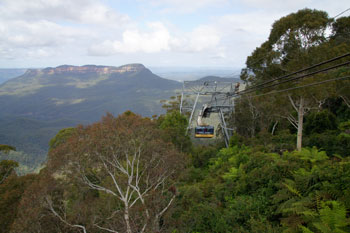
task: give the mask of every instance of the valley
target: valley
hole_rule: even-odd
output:
[[[118,67],[89,65],[81,66],[62,65],[55,68],[29,69],[23,74],[0,85],[0,103],[2,107],[0,114],[0,139],[1,143],[15,146],[18,150],[0,158],[13,159],[21,163],[20,172],[21,174],[33,171],[45,162],[50,140],[61,128],[74,127],[80,124],[85,125],[98,121],[108,112],[114,115],[118,115],[128,110],[147,117],[164,113],[160,101],[168,99],[181,93],[182,84],[177,81],[162,78],[141,64],[130,64]],[[240,79],[224,79],[231,81],[236,81]]]

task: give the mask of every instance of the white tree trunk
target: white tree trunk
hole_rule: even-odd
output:
[[[292,95],[288,95],[288,97],[293,107],[298,114],[298,118],[297,122],[294,118],[295,117],[289,116],[287,119],[291,122],[293,126],[297,128],[297,150],[300,151],[301,151],[302,146],[302,142],[303,124],[303,119],[305,112],[305,105],[304,98],[301,96],[299,99],[299,104],[296,103],[291,96]]]
[[[304,98],[302,97],[300,97],[300,101],[298,111],[298,125],[297,142],[297,150],[300,151],[301,151],[302,145],[302,140],[303,126],[304,108]]]
[[[126,232],[128,233],[132,233],[132,230],[131,229],[129,215],[128,206],[125,206],[124,217],[124,219],[126,223]]]

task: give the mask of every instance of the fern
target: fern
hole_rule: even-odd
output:
[[[317,229],[323,233],[330,233],[332,232],[345,233],[344,228],[349,225],[349,220],[346,216],[346,210],[344,205],[336,201],[329,201],[325,202],[322,202],[321,205],[322,207],[319,212],[320,212],[320,221],[318,222],[313,223],[313,224]]]
[[[288,191],[297,196],[300,198],[302,198],[302,196],[299,191],[295,188],[293,187],[295,184],[295,182],[289,179],[285,179],[286,182],[285,183],[281,183],[288,189]]]
[[[321,197],[317,191],[315,197],[316,205],[316,209],[319,210],[320,210],[321,206],[321,202],[320,199]]]
[[[314,232],[307,228],[308,227],[300,226],[301,229],[303,233],[314,233]]]

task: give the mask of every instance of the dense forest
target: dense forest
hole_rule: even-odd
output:
[[[129,111],[116,117],[108,114],[95,124],[63,129],[51,139],[47,165],[37,174],[17,175],[15,169],[19,163],[9,160],[0,161],[0,232],[202,232],[323,232],[350,232],[350,72],[349,63],[350,41],[350,17],[331,18],[323,11],[304,9],[277,20],[273,25],[268,39],[246,59],[246,68],[241,71],[241,78],[245,83],[245,89],[237,93],[233,112],[226,116],[230,127],[235,129],[227,149],[222,142],[196,146],[186,134],[187,118],[179,113],[177,98],[164,102],[166,114],[149,118],[142,117]],[[5,154],[16,148],[1,144],[0,149]]]

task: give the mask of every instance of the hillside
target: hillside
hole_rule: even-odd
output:
[[[162,113],[160,99],[169,99],[181,85],[179,82],[164,79],[154,74],[142,64],[130,64],[119,67],[87,65],[83,66],[75,66],[65,65],[54,68],[36,69],[30,69],[20,76],[0,85],[0,103],[2,107],[0,114],[0,137],[1,143],[13,145],[21,152],[25,153],[26,161],[45,161],[48,146],[48,142],[60,129],[75,126],[79,124],[87,124],[98,120],[108,112],[116,115],[128,110],[146,116]],[[18,157],[17,152],[11,152],[9,156]]]
[[[114,114],[118,114],[128,109],[140,114],[147,116],[160,113],[161,109],[159,105],[159,100],[166,98],[174,94],[173,90],[181,86],[178,82],[167,80],[155,75],[141,64],[132,64],[119,67],[96,66],[92,65],[78,67],[65,65],[54,68],[38,69],[29,70],[24,74],[18,78],[12,79],[0,86],[0,103],[3,110],[0,114],[0,117],[9,116],[17,116],[30,117],[35,119],[48,120],[67,118],[83,120],[91,122],[97,120],[108,111]]]

